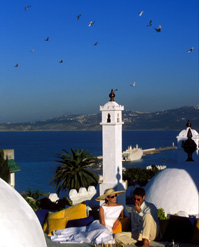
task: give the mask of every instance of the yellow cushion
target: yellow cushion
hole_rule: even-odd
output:
[[[64,209],[60,211],[54,213],[50,212],[49,211],[48,216],[43,226],[43,230],[49,234],[51,234],[51,231],[48,230],[54,228],[52,227],[51,226],[51,222],[49,222],[49,220],[54,219],[61,219],[66,218],[66,224],[67,222],[67,221],[72,220],[84,218],[87,216],[86,213],[86,205],[84,204],[79,204],[72,206],[66,209]],[[57,228],[56,230],[58,230]]]
[[[73,206],[72,206],[66,209],[65,210],[65,218],[67,215],[68,219],[69,220],[73,220],[87,217],[86,210],[86,205],[84,204],[78,204]]]
[[[54,212],[49,212],[47,218],[44,223],[43,226],[43,231],[46,232],[47,232],[48,223],[47,225],[47,223],[49,219],[60,219],[65,217],[65,209],[57,212],[52,213]]]
[[[64,229],[66,227],[67,221],[67,217],[59,219],[49,219],[47,224],[48,224],[47,228],[48,234],[48,236],[51,236],[53,231],[59,230],[60,229]]]
[[[199,219],[196,219],[196,223],[194,228],[193,235],[191,241],[191,243],[195,243],[195,244],[199,243]]]
[[[122,232],[122,225],[120,221],[119,221],[118,225],[116,227],[113,231],[114,234],[121,232]]]

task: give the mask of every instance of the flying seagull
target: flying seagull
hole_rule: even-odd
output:
[[[63,60],[60,60],[59,63],[63,63]]]
[[[191,49],[187,50],[188,53],[193,52],[193,48],[194,50],[193,46]]]
[[[152,20],[150,20],[148,25],[147,26],[147,27],[152,26]]]
[[[77,17],[77,20],[79,20],[81,16],[81,15],[80,13]]]
[[[90,27],[91,26],[96,22],[94,21],[90,21],[88,26]]]
[[[25,7],[25,11],[32,6],[30,5]]]
[[[20,65],[16,64],[15,67],[18,67]]]
[[[145,12],[144,11],[140,11],[139,16],[143,16],[141,15]]]
[[[115,92],[119,90],[117,89],[114,90]]]
[[[158,28],[153,28],[158,32],[162,31],[161,30],[161,26],[160,24]]]
[[[130,85],[134,87],[135,86],[135,82],[134,82]]]
[[[45,40],[45,41],[49,41],[49,35]]]
[[[93,46],[96,46],[98,43],[98,41],[94,43]]]

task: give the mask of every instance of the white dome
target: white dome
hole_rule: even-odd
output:
[[[107,111],[114,110],[112,111],[120,110],[118,111],[124,110],[124,106],[119,105],[117,102],[113,101],[111,101],[107,102],[104,106],[100,106],[100,107],[101,112],[103,110],[109,110]]]
[[[188,128],[183,130],[179,133],[178,137],[183,137],[187,138],[187,135],[190,128],[191,134],[192,132],[192,137],[198,136],[198,132],[195,130],[188,127]]]
[[[47,247],[46,242],[42,228],[36,215],[32,209],[19,193],[4,181],[0,178],[0,199],[1,197],[0,204],[0,236],[1,234],[0,243],[1,247]]]
[[[198,215],[199,213],[199,168],[198,164],[190,162],[185,162],[184,164],[180,164],[180,168],[167,168],[156,175],[152,178],[145,188],[146,192],[146,201],[151,202],[155,204],[157,208],[163,208],[166,214],[175,214],[180,211],[184,211],[189,215]]]

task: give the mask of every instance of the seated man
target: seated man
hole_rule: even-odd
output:
[[[139,245],[145,247],[151,246],[150,245],[150,240],[154,240],[157,236],[159,232],[158,210],[157,209],[154,204],[146,202],[145,199],[145,190],[142,188],[136,188],[134,192],[134,204],[132,208],[131,217],[131,232],[124,232],[118,233],[115,235],[115,239],[117,243],[122,244],[132,244]]]

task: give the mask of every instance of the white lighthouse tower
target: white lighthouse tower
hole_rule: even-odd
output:
[[[122,179],[122,124],[123,126],[122,117],[122,111],[124,110],[124,106],[117,104],[114,100],[115,95],[112,89],[110,95],[109,93],[110,101],[103,106],[100,106],[100,110],[102,113],[102,120],[100,124],[102,125],[102,144],[103,148],[102,152],[103,158],[103,181],[100,185],[100,195],[102,195],[106,189],[110,188],[114,188],[116,190],[124,190],[126,186]],[[125,194],[118,197],[118,202],[125,205]]]

